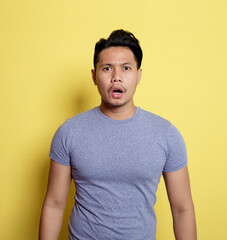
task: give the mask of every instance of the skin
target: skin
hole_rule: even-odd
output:
[[[100,53],[99,62],[97,63],[96,70],[92,69],[92,74],[93,82],[97,87],[101,97],[101,103],[100,108],[102,112],[106,115],[111,118],[120,120],[129,118],[133,116],[135,112],[135,108],[133,100],[133,96],[135,92],[136,88],[140,81],[142,73],[142,69],[137,69],[137,63],[134,56],[133,52],[129,48],[123,47],[110,47],[105,49]],[[121,97],[117,97],[113,96],[111,89],[119,87],[123,89],[123,93]]]
[[[65,208],[67,203],[67,199],[71,181],[71,166],[64,166],[52,160],[51,161],[49,175],[48,185],[46,195],[43,206],[42,211],[40,223],[39,234],[39,240],[57,240],[59,236],[62,224]]]
[[[166,171],[163,175],[166,187],[169,200],[172,213],[173,221],[173,225],[175,237],[176,240],[195,240],[197,239],[195,215],[193,203],[191,195],[189,176],[187,166],[177,171],[168,173]]]
[[[133,96],[141,78],[142,70],[137,68],[137,64],[131,50],[124,47],[111,47],[104,50],[100,53],[100,58],[95,70],[91,71],[94,84],[97,86],[101,99],[100,110],[107,116],[111,118],[120,120],[129,118],[133,116],[135,112],[135,106],[133,100]],[[57,240],[59,236],[65,209],[71,181],[71,168],[57,163],[51,159],[48,187],[43,206],[40,224],[39,240]],[[177,171],[168,173],[163,173],[173,218],[173,225],[176,240],[196,240],[196,223],[193,203],[191,195],[188,171],[187,166]],[[123,93],[114,93],[112,89],[121,89]]]

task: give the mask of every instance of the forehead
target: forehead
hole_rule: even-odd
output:
[[[101,51],[99,58],[98,64],[103,64],[107,63],[109,64],[124,63],[129,62],[132,64],[136,64],[135,58],[133,53],[130,48],[124,47],[110,47]]]

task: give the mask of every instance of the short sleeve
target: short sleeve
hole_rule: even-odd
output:
[[[187,153],[185,143],[183,138],[181,134],[176,127],[171,124],[171,125],[167,134],[167,147],[168,145],[167,159],[164,168],[163,172],[171,172],[176,171],[186,166],[187,164]]]
[[[52,140],[51,145],[49,156],[51,159],[63,165],[68,166],[70,165],[70,139],[69,132],[67,124],[67,122],[66,122],[60,126],[56,132]]]

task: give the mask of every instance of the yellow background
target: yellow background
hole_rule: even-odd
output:
[[[94,44],[101,37],[107,37],[113,29],[122,28],[132,31],[140,41],[144,52],[142,80],[135,96],[135,104],[168,119],[182,132],[187,145],[192,191],[196,212],[199,240],[227,240],[226,220],[227,216],[227,179],[226,175],[227,161],[226,146],[227,126],[227,27],[227,0],[221,0],[159,0],[142,0],[138,1],[126,0],[105,1],[101,0],[70,0],[66,1],[48,0],[0,0],[0,105],[1,118],[0,131],[0,158],[1,162],[0,173],[0,239],[7,240],[15,239],[22,240],[37,239],[38,225],[48,177],[49,162],[48,155],[51,139],[58,126],[68,118],[99,104],[99,96],[90,76]],[[157,240],[173,240],[172,221],[163,181],[161,180],[156,208],[158,221],[157,230]],[[68,218],[73,202],[74,189],[72,185],[60,239],[66,239]]]

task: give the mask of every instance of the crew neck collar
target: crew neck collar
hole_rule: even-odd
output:
[[[109,117],[102,113],[102,110],[101,112],[100,107],[96,107],[97,110],[102,118],[105,118],[107,120],[118,123],[127,122],[129,122],[135,119],[139,113],[140,109],[140,107],[136,106],[136,110],[132,117],[125,119],[120,120],[116,119],[113,119]]]

